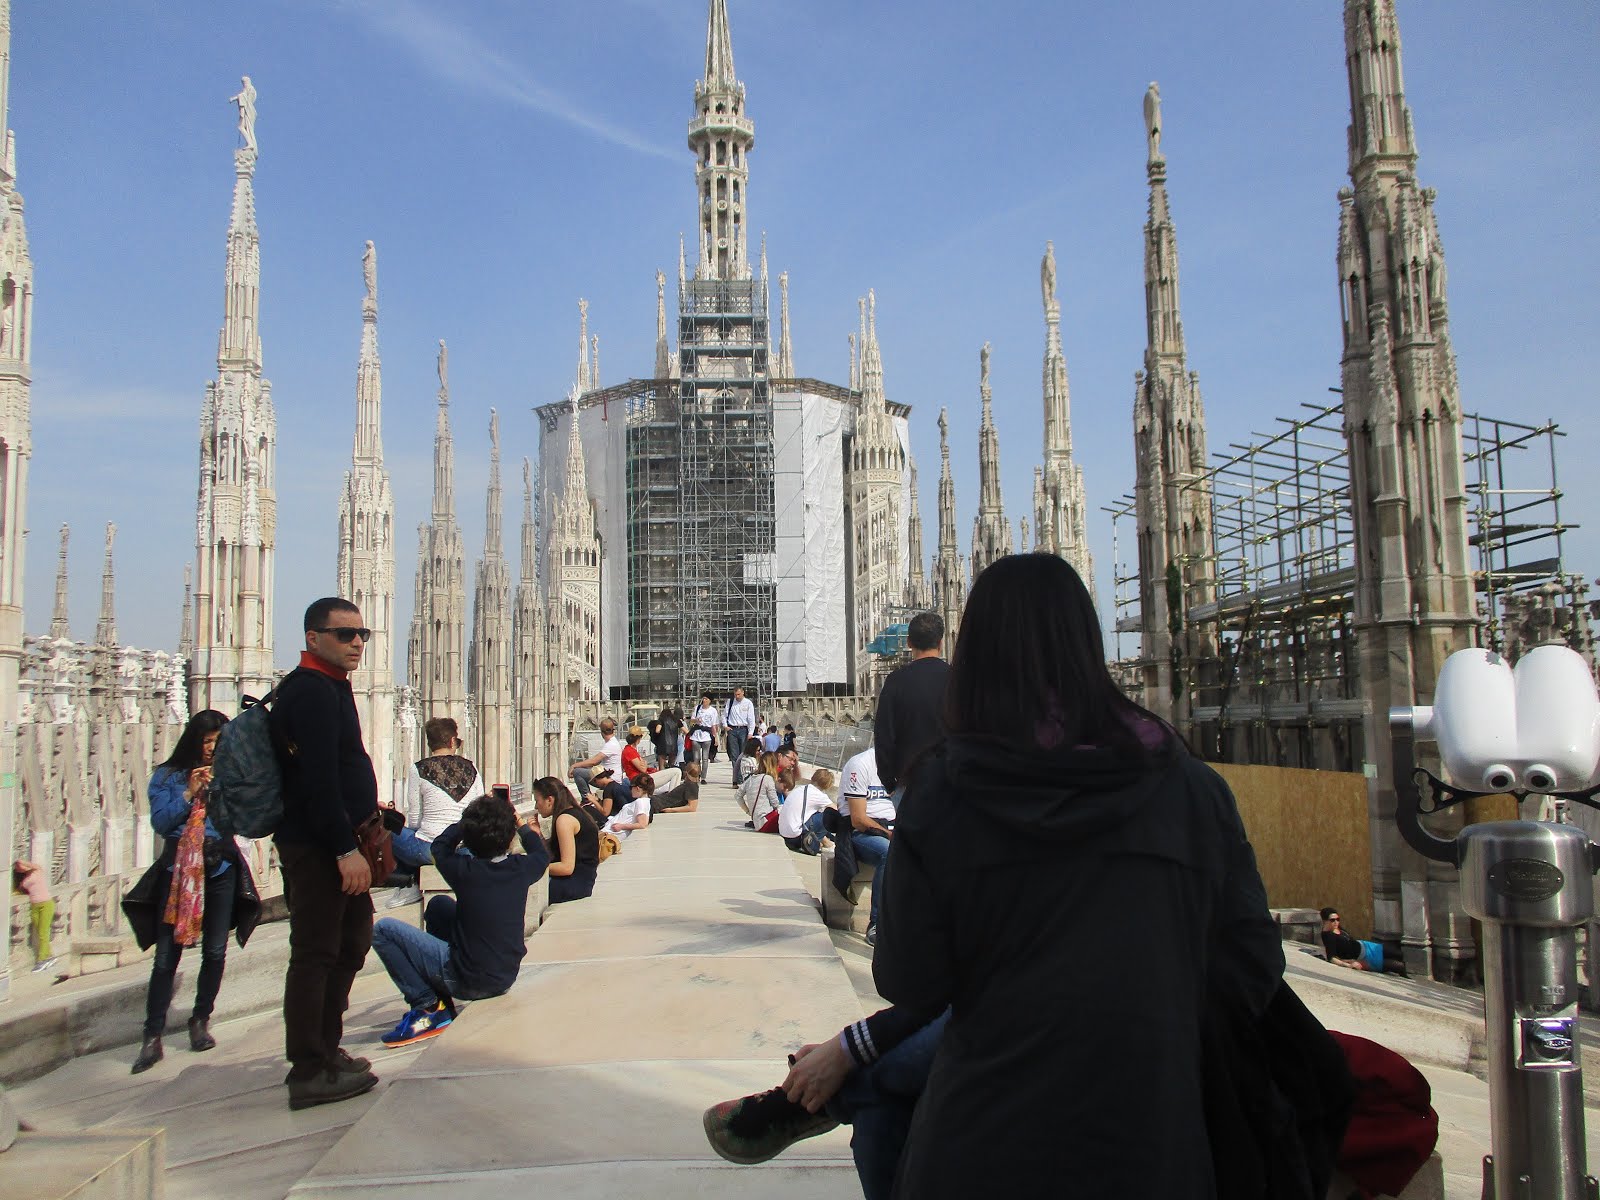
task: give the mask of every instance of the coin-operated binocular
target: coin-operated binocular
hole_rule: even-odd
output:
[[[1440,674],[1432,707],[1397,708],[1390,711],[1399,831],[1425,857],[1459,866],[1464,908],[1483,925],[1485,1004],[1491,1096],[1492,1154],[1484,1159],[1484,1200],[1572,1200],[1600,1196],[1595,1180],[1587,1175],[1579,1032],[1576,956],[1578,930],[1595,914],[1593,875],[1600,866],[1600,847],[1572,824],[1517,820],[1472,824],[1451,840],[1425,830],[1420,818],[1476,797],[1495,794],[1551,796],[1600,808],[1600,701],[1588,663],[1565,645],[1542,645],[1523,656],[1514,668],[1492,651],[1471,648],[1449,656]],[[1436,742],[1444,778],[1416,766],[1417,741]]]

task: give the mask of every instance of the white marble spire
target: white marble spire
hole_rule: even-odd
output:
[[[238,108],[238,134],[243,144],[234,151],[235,180],[227,240],[224,311],[219,338],[216,380],[208,385],[202,413],[194,607],[194,658],[190,674],[190,708],[237,712],[243,695],[263,696],[275,680],[273,621],[276,529],[275,478],[276,426],[270,386],[262,377],[260,322],[260,251],[253,196],[253,174],[259,153],[255,134],[256,92],[247,76],[232,101]]]
[[[975,518],[971,555],[973,580],[993,561],[1013,552],[1011,527],[1005,516],[1000,480],[999,440],[993,417],[990,377],[991,346],[987,342],[982,346],[980,387],[981,419],[979,437],[979,508]]]
[[[933,605],[943,619],[946,627],[945,656],[949,658],[953,654],[967,592],[965,569],[959,550],[956,523],[956,506],[949,445],[947,411],[941,407],[938,420],[940,436],[941,467],[938,491],[938,542],[933,575]]]
[[[1354,637],[1366,710],[1364,737],[1371,813],[1393,814],[1396,806],[1387,711],[1425,700],[1448,655],[1476,641],[1476,604],[1467,537],[1468,498],[1463,481],[1461,394],[1449,329],[1445,261],[1434,209],[1435,194],[1416,179],[1417,145],[1403,86],[1400,33],[1393,0],[1346,0],[1344,18],[1350,104],[1350,186],[1341,190],[1338,255],[1342,343],[1341,377],[1354,532]],[[1392,819],[1373,828],[1374,930],[1380,941],[1403,940],[1409,969],[1452,979],[1477,956],[1452,871],[1419,868],[1405,850]]]
[[[791,335],[789,297],[789,277],[786,270],[779,275],[780,299],[780,334],[778,354],[778,368],[774,375],[779,378],[797,378]]]
[[[422,720],[444,715],[456,719],[465,739],[472,720],[466,706],[466,596],[463,538],[455,515],[453,439],[449,419],[448,347],[441,338],[437,363],[439,385],[434,457],[434,485],[431,522],[420,526],[416,606],[410,640],[408,682],[416,690]]]
[[[1042,469],[1035,469],[1034,549],[1058,555],[1073,566],[1095,597],[1094,568],[1088,545],[1087,508],[1082,469],[1073,460],[1068,378],[1060,330],[1060,305],[1057,293],[1057,274],[1053,243],[1048,243],[1040,271],[1046,329],[1046,343],[1043,367],[1044,452]]]
[[[115,617],[114,543],[116,531],[115,523],[106,524],[100,611],[96,629],[95,644],[108,648],[116,645],[118,640]]]
[[[387,801],[406,762],[406,754],[396,756],[395,591],[394,502],[390,478],[384,462],[382,431],[382,370],[378,344],[377,253],[373,242],[365,242],[362,258],[363,293],[357,368],[355,418],[351,465],[345,474],[340,503],[335,593],[356,603],[371,633],[360,669],[350,678],[363,733],[379,784],[381,798]]]
[[[861,400],[856,411],[847,482],[851,497],[850,561],[853,578],[855,653],[855,684],[858,694],[873,695],[882,678],[881,664],[866,650],[869,643],[893,621],[892,609],[904,602],[905,588],[901,512],[906,455],[887,408],[881,350],[877,339],[875,293],[869,291],[862,308]]]
[[[1173,630],[1184,626],[1183,612],[1214,599],[1214,542],[1211,528],[1206,419],[1197,375],[1188,368],[1180,306],[1177,239],[1167,192],[1167,164],[1161,153],[1162,105],[1158,84],[1150,83],[1143,104],[1147,141],[1148,215],[1144,230],[1144,272],[1147,330],[1143,369],[1137,373],[1134,409],[1135,461],[1135,512],[1138,529],[1142,702],[1160,715],[1184,723],[1188,689],[1173,684],[1174,660],[1188,661],[1202,655],[1206,647],[1185,632],[1178,648],[1173,644]],[[1171,611],[1175,597],[1183,608],[1177,615]],[[1174,572],[1180,587],[1172,589]]]
[[[70,637],[68,597],[68,551],[70,535],[70,526],[64,522],[60,527],[59,534],[58,561],[55,582],[54,604],[49,636],[54,639],[65,639]]]
[[[514,701],[512,691],[513,616],[510,571],[504,552],[500,438],[498,413],[490,409],[490,461],[486,500],[484,548],[476,573],[472,639],[469,667],[469,692],[474,709],[474,758],[486,783],[510,781],[513,762]]]
[[[587,299],[579,298],[580,323],[579,350],[576,383],[580,394],[589,391],[592,386],[590,373],[588,322],[588,312],[589,304]]]
[[[924,541],[918,489],[918,474],[914,459],[909,464],[910,479],[909,488],[908,549],[908,565],[904,603],[909,607],[921,610],[929,608],[931,600],[924,564]]]
[[[532,781],[545,773],[543,683],[545,658],[543,625],[538,576],[538,531],[535,511],[533,475],[529,459],[522,459],[523,482],[519,570],[512,621],[513,761],[512,780]]]
[[[601,561],[594,506],[588,494],[580,424],[581,409],[576,388],[569,397],[568,442],[562,495],[554,500],[547,578],[552,609],[549,635],[549,652],[558,658],[557,677],[566,691],[559,701],[598,700],[600,685],[600,607]]]
[[[659,270],[656,274],[657,290],[657,324],[654,377],[658,379],[668,378],[671,370],[671,359],[668,335],[665,295],[666,277]]]
[[[747,258],[747,224],[745,217],[749,177],[747,156],[754,144],[754,124],[744,115],[745,89],[736,76],[725,0],[710,0],[705,75],[695,86],[695,115],[689,124],[688,141],[696,156],[696,194],[700,197],[698,226],[699,252],[696,279],[743,280],[752,278]]]

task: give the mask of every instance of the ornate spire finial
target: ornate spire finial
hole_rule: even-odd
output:
[[[501,479],[501,451],[498,415],[496,408],[491,408],[489,425],[490,447],[490,458],[486,508],[485,533],[485,557],[500,557],[503,552],[502,526],[503,498]]]
[[[656,273],[657,291],[657,324],[655,366],[654,377],[660,379],[669,377],[670,372],[670,348],[668,339],[665,295],[666,277],[659,269]]]
[[[590,390],[591,386],[589,375],[589,343],[587,322],[589,303],[584,297],[579,299],[580,324],[579,353],[577,376],[577,388],[580,393]]]
[[[708,33],[704,84],[708,90],[731,91],[737,87],[730,30],[725,0],[711,0],[708,22]]]
[[[253,156],[258,152],[258,147],[255,132],[257,93],[249,76],[242,76],[240,92],[230,98],[230,102],[236,105],[239,111],[238,132],[246,150]]]
[[[114,543],[117,526],[109,521],[106,525],[101,605],[96,634],[96,644],[109,648],[117,643],[117,636],[114,611]]]
[[[178,655],[187,662],[192,660],[194,651],[193,608],[193,585],[192,564],[186,564],[184,572],[184,595],[180,623],[180,634],[178,642]]]
[[[435,445],[433,512],[433,524],[436,532],[454,524],[453,468],[453,439],[449,422],[448,348],[444,339],[439,339],[437,370],[439,382]]]
[[[1152,81],[1149,85],[1143,101],[1143,111],[1147,137],[1149,163],[1153,164],[1161,161],[1160,139],[1161,135],[1161,98],[1158,82]]]
[[[448,369],[448,354],[447,345],[445,339],[439,339],[436,363],[436,368],[439,385],[438,396],[441,407],[447,407],[449,398]]]
[[[363,274],[366,292],[366,304],[375,314],[377,305],[377,267],[375,246],[373,240],[366,240],[363,257]]]
[[[601,385],[600,378],[600,355],[599,351],[600,341],[598,334],[591,335],[591,352],[590,385],[592,389],[599,389]]]
[[[64,522],[60,527],[57,571],[55,585],[54,607],[50,631],[50,638],[59,639],[69,638],[68,579],[68,551],[70,527]]]
[[[779,355],[780,377],[793,378],[797,375],[793,358],[790,324],[788,282],[788,275],[786,271],[779,275],[780,297],[780,332]]]
[[[680,297],[686,286],[687,273],[684,236],[680,231],[678,263],[678,284]]]

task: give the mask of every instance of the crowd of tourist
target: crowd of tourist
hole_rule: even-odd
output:
[[[707,691],[689,713],[668,705],[644,726],[601,721],[598,749],[532,784],[532,811],[520,816],[505,787],[487,788],[448,717],[426,723],[427,755],[411,767],[399,806],[383,811],[348,680],[369,638],[354,604],[330,597],[307,609],[302,664],[276,689],[270,731],[286,754],[276,842],[291,919],[284,1013],[290,1108],[342,1101],[374,1086],[371,1062],[341,1047],[349,988],[370,947],[378,954],[406,1005],[382,1046],[405,1046],[447,1030],[463,1002],[499,995],[513,985],[526,950],[527,893],[546,874],[552,905],[592,898],[607,860],[648,836],[655,819],[697,814],[708,765],[725,752],[747,829],[807,856],[832,850],[834,886],[848,893],[861,863],[874,867],[867,931],[877,989],[892,1006],[794,1054],[782,1086],[707,1109],[704,1128],[716,1152],[735,1162],[762,1162],[800,1139],[847,1122],[865,1196],[945,1196],[985,1189],[1023,1196],[1069,1164],[1076,1194],[1212,1197],[1265,1172],[1321,1179],[1348,1111],[1349,1076],[1332,1041],[1283,983],[1283,951],[1232,793],[1164,722],[1119,692],[1106,668],[1098,621],[1084,583],[1059,557],[1035,554],[1001,558],[978,578],[968,599],[954,663],[944,661],[942,620],[924,612],[908,623],[909,660],[883,684],[871,745],[838,768],[803,767],[793,728],[764,721],[742,688],[720,701]],[[182,948],[199,944],[202,963],[188,1029],[192,1050],[206,1051],[230,933],[243,945],[260,912],[245,860],[208,814],[214,759],[229,733],[227,716],[199,712],[149,782],[151,822],[166,848],[124,905],[142,944],[156,946],[136,1073],[156,1065]],[[1297,1101],[1320,1105],[1287,1136],[1265,1140],[1245,1093],[1262,1086],[1262,1056],[1275,1038],[1295,1041]],[[372,893],[396,864],[436,870],[447,886],[412,920],[373,917]],[[1328,958],[1357,968],[1384,970],[1380,947],[1345,936],[1333,909],[1323,911]],[[392,908],[420,900],[416,877],[400,877]],[[1105,1034],[1115,1034],[1116,1071],[1104,1071]],[[1162,1130],[1163,1154],[1147,1154],[1148,1129]],[[1057,1135],[1041,1139],[1034,1125],[1046,1110]],[[14,864],[14,886],[24,886],[30,864]],[[47,924],[36,954],[49,956]]]

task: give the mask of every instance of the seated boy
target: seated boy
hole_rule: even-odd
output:
[[[654,780],[647,774],[640,774],[633,779],[630,789],[631,799],[614,812],[603,828],[603,832],[611,833],[621,841],[627,839],[631,832],[647,827],[651,816],[651,801],[654,791]]]
[[[470,802],[459,821],[438,834],[433,843],[435,866],[456,894],[434,896],[424,914],[425,931],[390,917],[376,922],[372,946],[409,1005],[409,1011],[381,1041],[391,1049],[437,1035],[455,1019],[453,1000],[483,999],[505,993],[514,982],[526,951],[525,918],[528,889],[545,873],[549,863],[548,849],[535,827],[519,826],[515,812],[505,799],[489,795]],[[524,854],[509,853],[515,838],[520,838]]]
[[[665,790],[657,790],[652,797],[652,814],[657,815],[676,813],[691,813],[697,811],[700,782],[700,769],[697,763],[689,762],[683,768],[683,781],[675,787]]]

